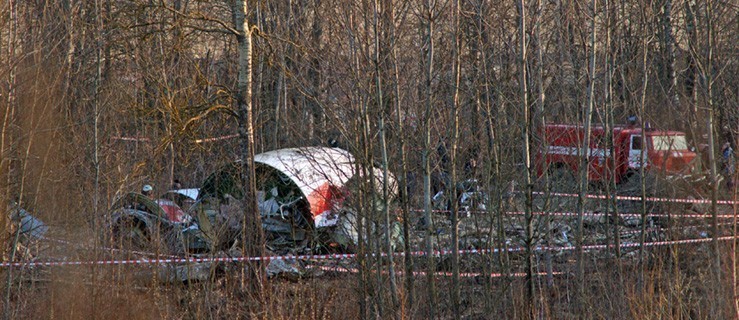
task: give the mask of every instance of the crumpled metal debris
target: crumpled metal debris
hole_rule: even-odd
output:
[[[13,202],[11,205],[11,211],[10,216],[12,223],[18,223],[20,235],[30,239],[40,239],[47,233],[49,228],[43,222],[32,215],[26,210],[20,207],[17,203]]]
[[[331,239],[340,246],[351,251],[357,247],[359,243],[359,225],[357,217],[357,213],[353,210],[346,209],[339,213],[339,217],[337,225],[334,229],[331,229]],[[387,230],[390,238],[390,242],[391,250],[395,251],[401,248],[403,241],[403,236],[402,227],[399,221],[391,221],[389,228],[383,223],[373,222],[366,218],[362,218],[362,225],[365,226],[371,222],[370,232],[380,235],[384,238]],[[384,205],[380,198],[376,198],[374,207],[374,216],[380,216],[383,212]]]
[[[595,227],[603,224],[607,221],[608,217],[600,212],[595,211],[597,212],[588,212],[583,215],[583,224],[587,227]]]
[[[278,276],[292,278],[298,278],[303,275],[302,267],[298,261],[293,259],[288,260],[286,259],[279,259],[277,260],[271,260],[267,266],[266,269],[267,276],[271,278]]]
[[[160,266],[157,270],[158,279],[162,282],[167,283],[205,281],[209,280],[214,273],[213,267],[213,263],[205,262],[207,263],[170,264],[165,264]],[[143,275],[147,277],[149,275]]]

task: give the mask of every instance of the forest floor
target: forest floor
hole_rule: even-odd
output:
[[[654,282],[655,300],[668,299],[670,290],[685,290],[674,303],[686,310],[677,313],[700,318],[705,312],[703,294],[709,289],[702,285],[708,277],[709,243],[712,234],[709,203],[647,202],[643,209],[641,201],[619,200],[614,203],[604,199],[587,200],[583,213],[583,246],[602,246],[585,249],[587,279],[596,280],[588,289],[593,318],[629,318],[640,312],[664,312],[660,308],[645,309],[644,303],[636,303],[635,289],[640,281]],[[14,290],[9,292],[10,301],[21,302],[26,306],[16,314],[28,318],[47,318],[54,314],[66,318],[86,318],[90,316],[108,318],[219,318],[243,315],[253,312],[248,306],[249,297],[237,290],[239,263],[186,264],[186,273],[196,269],[209,276],[186,282],[172,281],[172,265],[167,263],[96,265],[39,266],[15,268],[4,274]],[[463,212],[459,225],[460,270],[462,286],[463,319],[525,318],[523,297],[526,236],[523,193],[502,204],[503,215],[489,215],[479,212]],[[387,258],[368,258],[363,265],[372,273],[381,272],[382,276],[358,277],[360,266],[355,258],[290,260],[288,267],[298,272],[278,272],[269,282],[271,296],[261,304],[270,308],[270,318],[281,319],[357,318],[359,297],[364,296],[368,305],[382,305],[390,303],[377,295],[377,283],[388,285],[387,273],[390,269]],[[577,313],[571,309],[576,260],[577,200],[574,185],[562,185],[561,191],[571,194],[547,198],[538,194],[533,201],[534,247],[538,247],[536,257],[537,287],[542,296],[538,299],[549,318],[575,318]],[[116,252],[101,247],[94,233],[82,230],[71,235],[59,230],[51,230],[46,239],[66,239],[62,241],[43,241],[20,247],[15,260],[46,261],[137,260],[172,257],[155,253]],[[402,313],[411,318],[425,318],[428,306],[437,304],[441,319],[451,317],[449,295],[453,265],[450,254],[434,254],[434,260],[439,301],[430,303],[424,293],[428,286],[429,259],[423,253],[411,257],[412,267],[405,266],[402,256],[395,257],[394,270],[398,285],[406,286],[407,271],[411,271],[416,303]],[[435,210],[432,219],[432,243],[435,250],[452,250],[452,228],[448,212]],[[650,184],[649,196],[696,200],[707,199],[689,183]],[[424,251],[427,228],[419,210],[409,214],[411,251]],[[645,248],[649,276],[645,281],[636,278],[641,241],[657,245]],[[619,195],[638,195],[642,181],[636,179],[619,186]],[[730,235],[736,219],[720,219],[719,236]],[[681,280],[674,284],[664,284],[661,272],[676,272]],[[719,217],[735,215],[732,205],[717,205]],[[590,194],[604,194],[602,187],[595,186]],[[598,298],[611,300],[608,306],[599,306]],[[603,247],[617,242],[622,250]],[[729,243],[722,243],[722,248],[731,254]],[[494,255],[485,248],[503,250]],[[697,244],[679,243],[684,240],[702,242]]]

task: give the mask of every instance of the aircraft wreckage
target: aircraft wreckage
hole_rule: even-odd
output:
[[[370,182],[370,178],[356,179],[361,176],[374,176],[374,188],[374,204],[370,205],[377,212],[381,211],[383,174],[379,168],[372,168],[371,174],[357,175],[355,158],[346,150],[326,147],[307,147],[275,150],[256,155],[254,159],[257,185],[257,200],[267,241],[267,249],[275,254],[296,253],[314,250],[329,245],[350,251],[357,242],[357,208],[351,195],[358,193],[359,181]],[[170,191],[157,200],[152,200],[138,193],[130,193],[120,198],[112,207],[110,237],[117,246],[139,250],[163,250],[176,254],[215,253],[232,249],[239,241],[244,210],[242,203],[244,193],[240,183],[241,161],[223,165],[206,179],[199,190],[187,189]],[[388,176],[389,196],[394,198],[397,191],[394,176]],[[399,241],[400,228],[397,222],[392,227],[395,241]],[[177,204],[195,202],[183,211]]]

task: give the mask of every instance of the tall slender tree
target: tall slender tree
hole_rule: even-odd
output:
[[[525,222],[526,234],[525,238],[526,254],[526,261],[525,265],[528,309],[530,318],[534,318],[537,310],[535,296],[534,265],[535,261],[534,252],[534,240],[533,197],[533,185],[532,174],[531,149],[530,144],[532,131],[532,127],[528,97],[529,92],[528,85],[529,79],[528,72],[528,57],[527,4],[525,0],[521,0],[517,2],[517,7],[519,15],[518,23],[519,31],[519,70],[520,106],[523,119],[522,126],[522,155],[524,167],[525,207]]]
[[[437,3],[435,0],[425,0],[422,11],[422,21],[425,50],[421,50],[421,56],[425,70],[423,70],[425,77],[424,86],[425,98],[424,96],[425,107],[423,125],[423,137],[424,145],[422,155],[422,164],[424,172],[423,181],[423,186],[424,220],[426,224],[425,241],[425,247],[427,262],[427,291],[428,311],[428,318],[433,320],[436,316],[435,309],[436,298],[434,273],[435,269],[435,264],[433,250],[433,228],[431,198],[431,154],[432,146],[431,144],[432,108],[435,102],[432,82],[434,78],[434,67],[435,45],[434,39],[436,12],[435,11]]]
[[[595,91],[596,58],[597,54],[596,40],[597,24],[596,18],[597,14],[597,1],[593,0],[590,5],[591,20],[590,29],[590,46],[587,100],[583,116],[584,138],[583,138],[579,161],[579,186],[577,228],[577,268],[580,304],[585,295],[585,265],[583,253],[583,215],[585,207],[589,181],[588,175],[590,164],[591,127],[592,115],[594,107]]]
[[[256,182],[254,162],[254,127],[252,93],[252,29],[247,16],[249,12],[248,0],[238,0],[233,2],[232,11],[238,45],[238,73],[237,90],[235,91],[238,117],[238,130],[240,139],[241,171],[241,184],[244,188],[243,206],[244,210],[241,233],[242,241],[242,255],[259,257],[264,256],[264,238],[261,220],[256,200]],[[265,265],[260,262],[248,263],[241,285],[242,290],[251,290],[259,300],[265,291]]]

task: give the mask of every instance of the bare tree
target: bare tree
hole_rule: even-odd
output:
[[[614,113],[615,105],[613,95],[614,61],[616,53],[615,46],[612,39],[613,32],[616,28],[615,24],[616,22],[615,1],[607,0],[604,6],[605,12],[606,30],[604,47],[606,47],[605,62],[606,72],[604,84],[604,95],[606,114],[605,126],[607,133],[606,140],[610,154],[611,168],[609,175],[608,183],[606,187],[606,195],[608,198],[609,206],[612,210],[613,222],[613,245],[617,261],[621,256],[620,243],[621,243],[618,223],[619,219],[618,207],[616,197],[617,188],[616,183],[617,158],[615,151],[615,145],[613,133],[614,127]]]
[[[408,112],[402,109],[401,96],[400,72],[399,68],[398,53],[400,41],[396,23],[396,18],[399,10],[393,1],[390,1],[391,29],[392,45],[391,49],[392,69],[392,85],[395,97],[393,101],[396,118],[397,134],[399,142],[399,167],[398,182],[400,206],[402,210],[404,249],[405,256],[404,257],[405,271],[406,275],[413,275],[414,268],[413,261],[410,253],[412,251],[410,238],[411,232],[410,218],[411,202],[408,191],[409,185],[407,173],[409,173],[408,158],[406,152],[408,138],[403,134],[406,132],[404,115]],[[406,276],[405,281],[406,305],[408,310],[414,305],[414,278],[410,276]],[[401,21],[405,19],[407,11],[400,12]]]
[[[17,183],[14,173],[18,174],[14,159],[13,150],[19,148],[16,144],[17,134],[13,134],[17,125],[15,120],[16,112],[16,40],[18,33],[18,10],[16,1],[11,0],[8,2],[9,8],[9,17],[8,21],[9,27],[7,47],[7,57],[6,66],[8,66],[7,77],[6,101],[0,139],[0,174],[4,175],[4,193],[0,202],[2,206],[0,221],[0,227],[2,231],[0,235],[0,242],[3,246],[2,256],[3,260],[14,259],[16,243],[13,237],[17,238],[18,230],[14,235],[9,216],[14,201],[21,201],[12,199],[21,195],[15,187]],[[9,269],[6,276],[4,299],[5,310],[3,315],[4,319],[11,319],[13,310],[10,305],[12,277],[13,271]],[[10,247],[9,258],[6,249]],[[20,207],[21,203],[16,205]]]
[[[534,252],[534,240],[533,195],[532,166],[530,144],[532,128],[528,98],[528,84],[529,78],[527,73],[528,65],[528,51],[527,26],[526,22],[527,14],[527,4],[525,0],[520,0],[517,4],[519,16],[518,26],[519,30],[519,68],[520,78],[519,82],[520,92],[520,102],[523,120],[522,131],[522,156],[524,167],[524,182],[526,202],[525,207],[525,221],[526,234],[525,238],[526,254],[526,263],[527,299],[528,303],[529,317],[534,318],[536,314],[536,304],[534,274],[534,265],[535,261]]]
[[[457,184],[458,180],[456,167],[457,153],[459,141],[459,112],[461,60],[461,38],[460,23],[461,15],[460,0],[455,0],[450,8],[452,11],[452,41],[453,45],[452,50],[452,81],[453,91],[451,104],[450,143],[450,159],[449,164],[450,180],[448,188],[450,193],[451,205],[452,235],[452,288],[451,293],[452,307],[455,317],[459,318],[462,312],[460,304],[459,253],[459,210],[458,191]]]
[[[425,246],[427,262],[427,280],[428,318],[433,320],[436,316],[435,309],[436,296],[434,275],[435,267],[433,241],[433,230],[431,196],[431,159],[430,159],[432,147],[431,143],[432,109],[434,102],[433,88],[435,44],[434,39],[436,12],[437,1],[433,0],[425,0],[421,15],[424,20],[422,24],[425,28],[422,31],[425,50],[421,50],[421,60],[423,62],[425,78],[423,91],[425,91],[425,106],[423,126],[423,137],[424,145],[422,154],[422,158],[424,174],[423,178],[424,202],[424,220],[426,224],[425,241]]]
[[[397,294],[397,288],[395,271],[394,267],[393,248],[391,244],[391,237],[392,227],[390,213],[390,197],[389,174],[388,151],[386,143],[385,109],[383,105],[384,99],[383,94],[383,90],[380,49],[380,0],[375,0],[373,10],[374,54],[375,79],[377,107],[379,115],[378,124],[381,153],[381,160],[383,173],[382,190],[384,225],[384,244],[388,257],[389,263],[388,267],[391,297],[394,311],[399,306],[399,300]]]
[[[242,161],[241,184],[245,189],[243,200],[244,214],[242,224],[242,255],[250,257],[264,257],[264,238],[260,215],[256,201],[256,183],[254,163],[254,137],[252,95],[252,29],[247,18],[249,9],[247,0],[238,0],[233,3],[233,16],[239,53],[238,64],[238,83],[236,93],[236,102],[238,109],[239,134],[241,141],[241,155]],[[242,280],[241,284],[242,290],[251,290],[260,300],[265,290],[265,264],[258,261],[247,263],[246,275]]]
[[[713,251],[713,267],[715,285],[713,287],[715,306],[713,306],[714,314],[719,314],[723,312],[724,286],[722,279],[721,252],[718,240],[719,236],[718,221],[718,206],[717,208],[719,184],[716,160],[716,144],[715,140],[716,130],[714,127],[715,113],[713,86],[714,80],[714,60],[713,56],[715,36],[713,9],[713,1],[707,1],[705,5],[705,11],[706,31],[707,35],[705,63],[701,69],[701,77],[704,84],[707,108],[708,112],[706,116],[708,136],[708,149],[710,166],[712,231],[713,235],[712,243]]]
[[[644,289],[644,275],[645,271],[644,258],[644,242],[646,241],[647,209],[647,201],[646,154],[645,148],[641,148],[639,152],[639,171],[641,198],[641,229],[639,235],[639,270],[638,285],[641,291]],[[648,31],[647,22],[647,12],[642,12],[641,19],[642,42],[641,69],[642,80],[641,83],[641,94],[638,107],[639,117],[639,127],[644,133],[646,127],[644,117],[646,116],[647,100],[647,89],[649,86],[649,46],[651,41],[651,37],[646,35]],[[642,134],[640,138],[642,147],[646,145],[647,138],[645,134]]]
[[[666,59],[665,66],[665,72],[668,88],[667,92],[669,96],[669,101],[674,107],[678,107],[680,101],[677,81],[678,81],[676,73],[676,60],[675,39],[673,29],[673,0],[665,0],[664,2],[662,22],[663,24],[663,32],[664,54]]]

